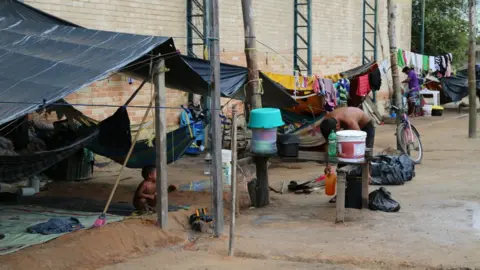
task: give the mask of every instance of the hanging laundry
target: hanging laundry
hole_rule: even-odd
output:
[[[368,73],[364,75],[358,77],[358,84],[356,92],[357,95],[363,97],[367,96],[370,90],[369,77]]]
[[[350,83],[348,79],[343,78],[336,83],[337,93],[337,102],[339,106],[342,106],[347,104],[348,98],[348,92],[350,87]]]
[[[319,79],[317,75],[315,75],[313,79],[313,83],[312,88],[314,92],[318,95],[320,95],[320,86]]]
[[[425,55],[421,56],[423,57],[423,71],[427,71],[428,73],[429,69],[429,57]]]
[[[445,74],[445,77],[450,77],[452,73],[452,55],[450,54],[445,55],[447,56],[447,66]]]
[[[325,93],[325,98],[326,104],[327,104],[331,107],[335,108],[337,105],[337,99],[336,101],[337,95],[337,91],[334,86],[333,84],[333,80],[323,78],[320,80],[322,85],[323,82]]]
[[[382,81],[381,76],[380,69],[378,68],[369,73],[369,82],[371,90],[375,90],[376,91],[380,90]]]
[[[431,72],[434,72],[438,70],[435,63],[435,57],[433,56],[429,56],[429,68]]]
[[[405,63],[406,66],[410,67],[412,64],[412,59],[413,53],[412,53],[408,51],[404,51]]]
[[[299,89],[301,85],[300,84],[299,77],[299,73],[296,69],[294,72],[294,77],[295,81],[294,86],[294,97],[296,97],[297,91],[298,87]]]
[[[398,66],[402,68],[405,67],[406,64],[405,63],[404,51],[402,49],[398,49],[397,56],[397,61]]]
[[[415,54],[416,61],[415,59],[416,64],[415,69],[417,73],[418,74],[420,75],[422,73],[423,69],[423,55],[419,54]]]
[[[441,72],[442,61],[442,57],[440,56],[436,56],[434,57],[435,59],[435,65],[436,71],[440,71]]]
[[[390,62],[388,60],[384,60],[380,65],[380,69],[381,73],[385,75],[388,74],[388,70],[390,69]]]
[[[320,89],[320,95],[322,96],[326,96],[326,87],[324,82],[323,79],[318,78],[320,79],[317,81],[319,81]]]

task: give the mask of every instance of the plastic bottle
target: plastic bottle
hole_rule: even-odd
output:
[[[336,188],[336,184],[337,178],[335,174],[330,172],[325,175],[325,194],[329,196],[331,196],[335,195]]]
[[[336,157],[337,155],[337,139],[336,134],[334,130],[333,129],[328,137],[328,156],[331,157]]]

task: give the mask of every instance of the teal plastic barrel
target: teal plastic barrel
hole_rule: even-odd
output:
[[[250,114],[250,121],[248,126],[252,131],[252,137],[251,152],[258,155],[273,155],[277,153],[277,128],[284,125],[281,114],[279,109],[269,108],[253,109]]]

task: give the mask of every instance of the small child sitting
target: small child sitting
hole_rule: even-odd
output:
[[[146,212],[155,210],[157,196],[156,187],[156,176],[157,178],[156,168],[153,166],[149,166],[142,169],[142,176],[144,179],[138,186],[133,199],[133,204],[136,209],[141,212]]]

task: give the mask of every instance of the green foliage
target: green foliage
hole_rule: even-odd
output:
[[[459,67],[464,66],[467,60],[468,44],[468,8],[466,0],[425,0],[425,50],[424,54],[435,56],[449,53],[453,53],[453,65]],[[420,0],[412,0],[412,51],[419,52],[420,48],[421,26],[421,7]]]

